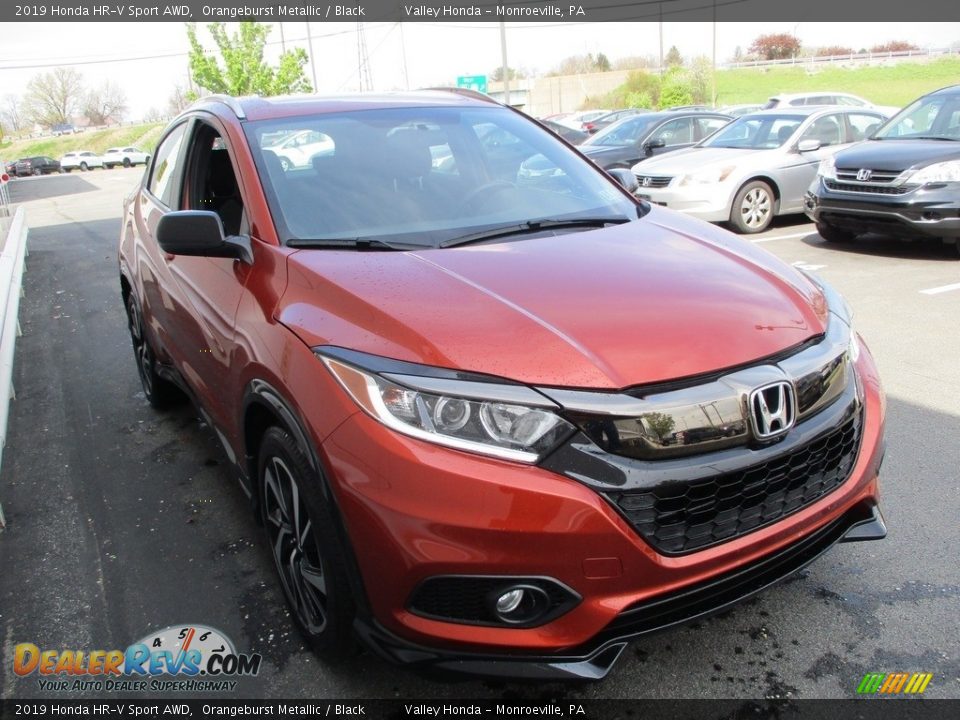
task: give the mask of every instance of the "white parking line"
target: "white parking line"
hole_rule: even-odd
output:
[[[751,242],[758,243],[779,240],[799,238],[805,237],[816,234],[816,230],[811,230],[806,232],[786,235],[766,237],[752,239]]]
[[[933,295],[952,291],[956,290],[960,290],[960,283],[956,283],[918,291],[922,294]]]

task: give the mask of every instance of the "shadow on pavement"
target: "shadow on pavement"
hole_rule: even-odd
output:
[[[50,175],[37,177],[23,178],[8,184],[12,203],[19,203],[97,190],[98,188],[77,175]]]

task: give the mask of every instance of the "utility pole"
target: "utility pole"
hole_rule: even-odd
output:
[[[663,73],[663,64],[664,60],[663,49],[663,22],[662,3],[658,3],[659,13],[659,51],[658,72],[662,77]]]
[[[505,22],[500,21],[500,33],[502,64],[502,70],[504,86],[504,104],[510,106],[510,82],[507,55],[506,35]]]
[[[318,93],[316,71],[314,54],[312,44],[312,40],[310,27],[310,23],[306,21],[307,40],[310,59],[312,77],[313,87],[313,92]]]
[[[283,26],[283,22],[278,23],[279,27],[280,36],[281,42],[281,52],[283,55],[286,51],[284,33]]]
[[[410,90],[410,86],[408,72],[406,50],[404,32],[404,23],[399,22],[402,55],[403,65],[403,71],[405,83],[405,88],[408,92]]]
[[[713,5],[712,60],[711,87],[711,106],[715,108],[717,103],[716,82],[716,0],[713,0]]]

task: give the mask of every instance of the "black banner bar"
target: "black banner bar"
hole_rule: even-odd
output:
[[[301,0],[130,0],[38,0],[34,2],[4,0],[0,5],[0,21],[63,22],[196,22],[254,20],[265,22],[305,21],[314,22],[398,21],[405,22],[544,22],[671,21],[712,21],[733,22],[788,21],[889,22],[893,21],[928,22],[954,21],[960,19],[960,4],[933,0],[861,0],[840,3],[834,0],[716,0],[515,0],[506,3],[495,0],[458,1],[416,0],[344,0],[340,2]]]
[[[316,718],[393,720],[438,718],[453,719],[487,718],[491,719],[542,718],[597,720],[834,720],[841,718],[861,720],[945,720],[960,717],[960,700],[945,700],[877,698],[833,701],[823,700],[585,700],[579,699],[547,700],[433,700],[415,699],[393,700],[240,700],[200,699],[132,700],[113,698],[101,700],[44,699],[28,700],[0,700],[1,719],[92,717],[103,718],[175,718],[179,717],[218,718]]]

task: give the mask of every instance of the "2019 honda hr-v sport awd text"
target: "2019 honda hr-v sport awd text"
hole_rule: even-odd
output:
[[[939,90],[919,98],[886,123],[866,141],[839,152],[821,162],[818,173],[805,198],[806,214],[815,221],[821,237],[831,242],[849,241],[868,232],[902,238],[940,238],[960,249],[960,85]]]
[[[522,114],[469,90],[401,95],[273,99],[208,97],[175,119],[163,134],[140,187],[127,199],[119,253],[121,287],[144,393],[159,408],[185,391],[215,428],[261,521],[294,619],[318,651],[336,656],[359,636],[380,655],[397,661],[493,675],[589,678],[605,676],[630,637],[693,619],[748,596],[804,566],[837,541],[883,537],[885,530],[878,506],[878,472],[883,453],[884,400],[874,361],[853,330],[848,306],[830,287],[718,228],[642,202],[558,137]],[[274,148],[305,130],[330,138],[308,161],[285,169]],[[537,155],[540,174],[519,173],[524,161]]]

